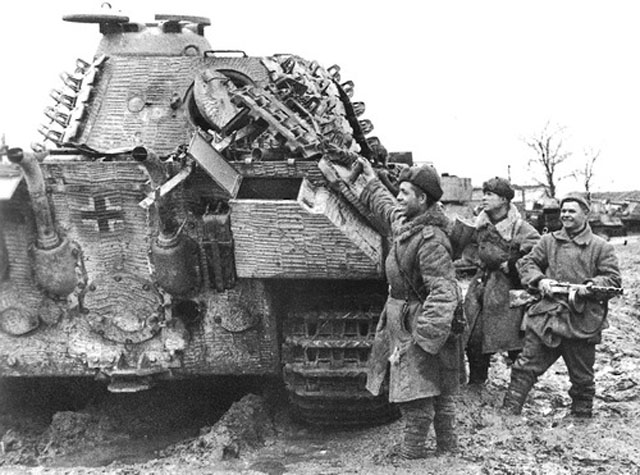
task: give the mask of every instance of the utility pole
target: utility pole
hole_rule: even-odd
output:
[[[7,154],[8,148],[6,144],[6,140],[4,132],[1,137],[0,148],[0,162]]]

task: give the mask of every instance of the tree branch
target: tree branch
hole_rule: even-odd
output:
[[[556,191],[556,184],[560,179],[557,175],[558,166],[564,162],[571,156],[571,152],[565,151],[564,146],[563,135],[565,131],[565,127],[558,127],[552,132],[548,121],[541,132],[528,139],[523,140],[526,145],[534,151],[535,156],[528,160],[528,167],[531,168],[536,165],[541,167],[544,180],[534,178],[537,182],[545,187],[550,197],[554,198]]]

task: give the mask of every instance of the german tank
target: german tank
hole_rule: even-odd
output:
[[[297,415],[314,423],[360,424],[386,420],[392,412],[384,398],[373,398],[364,390],[364,371],[377,320],[386,296],[383,271],[386,241],[354,197],[353,177],[343,176],[358,155],[373,161],[392,187],[394,164],[379,140],[371,136],[372,122],[362,118],[365,103],[352,101],[354,83],[341,79],[339,66],[326,68],[291,54],[252,58],[241,51],[214,51],[204,36],[207,17],[157,15],[154,23],[135,23],[122,14],[68,15],[63,20],[98,24],[103,37],[92,61],[78,60],[72,73],[62,73],[62,87],[51,92],[53,104],[45,110],[46,122],[39,130],[44,140],[30,151],[10,147],[0,169],[3,190],[0,203],[0,369],[1,377],[90,376],[106,380],[111,391],[129,392],[147,389],[158,379],[221,375],[258,375],[283,377]],[[444,177],[445,192],[455,202],[472,193],[470,181]]]

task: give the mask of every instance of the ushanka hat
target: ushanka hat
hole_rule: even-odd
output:
[[[560,203],[560,207],[562,207],[563,203],[567,201],[574,201],[580,204],[587,213],[589,212],[591,207],[589,201],[586,197],[584,193],[576,192],[571,192],[563,197]]]
[[[490,179],[483,183],[483,192],[488,191],[492,192],[498,195],[503,197],[509,201],[513,199],[515,193],[508,180],[500,177],[495,177]]]
[[[399,176],[399,182],[407,181],[419,188],[430,197],[433,201],[437,201],[442,197],[443,193],[440,177],[438,173],[434,167],[429,165],[422,165],[422,166],[406,168],[402,170]]]

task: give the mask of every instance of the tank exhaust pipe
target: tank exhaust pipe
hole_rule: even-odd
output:
[[[136,146],[131,152],[131,157],[141,165],[147,172],[154,187],[160,186],[168,180],[168,175],[159,158],[155,152],[143,146]],[[179,227],[174,215],[173,208],[167,205],[166,200],[162,197],[158,197],[154,202],[157,209],[160,226],[160,232],[171,234]]]
[[[39,286],[49,293],[61,297],[66,297],[75,289],[77,282],[75,268],[77,263],[76,252],[66,238],[62,239],[57,233],[50,206],[46,194],[45,182],[39,162],[47,156],[49,152],[33,153],[26,153],[20,148],[10,148],[7,152],[7,157],[9,161],[20,166],[24,174],[30,197],[36,225],[36,245],[33,251],[35,278]]]
[[[182,232],[182,226],[173,234],[160,232],[152,244],[151,248],[156,280],[159,286],[173,295],[182,296],[198,291],[199,281],[197,245],[192,239]]]
[[[149,153],[146,148],[141,146],[136,146],[131,152],[131,154],[134,159],[135,160],[139,162],[145,162],[149,157]]]
[[[182,233],[184,222],[181,226],[177,225],[172,207],[167,205],[166,200],[159,197],[155,202],[158,214],[159,230],[157,237],[152,243],[151,250],[158,285],[173,295],[184,295],[194,291],[198,288],[197,252],[197,245],[189,237]],[[154,184],[160,184],[166,181],[166,173],[160,163],[157,154],[143,146],[137,146],[131,152],[132,158],[141,164],[146,170]]]
[[[24,174],[32,204],[36,222],[38,247],[42,249],[50,249],[55,247],[60,244],[60,239],[55,229],[51,210],[47,199],[44,178],[38,162],[46,157],[48,152],[38,153],[26,153],[20,148],[10,148],[7,152],[7,157],[9,161],[20,166]]]

